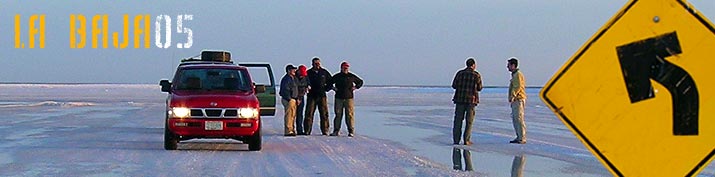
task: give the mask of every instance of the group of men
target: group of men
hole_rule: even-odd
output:
[[[350,64],[344,60],[340,65],[340,71],[332,76],[326,69],[322,68],[320,59],[315,57],[311,60],[312,66],[309,70],[303,65],[296,67],[291,64],[286,65],[286,73],[281,80],[279,94],[281,98],[281,102],[284,107],[284,136],[308,135],[312,134],[313,116],[317,107],[320,119],[320,128],[322,135],[339,136],[343,114],[345,115],[348,132],[348,136],[354,137],[354,116],[353,91],[362,87],[363,83],[362,79],[349,71]],[[328,110],[327,93],[331,90],[335,91],[334,109],[335,113],[333,132],[329,134],[330,128],[328,117]],[[305,98],[307,94],[307,107]],[[303,117],[303,108],[306,108],[304,113]]]
[[[463,139],[463,145],[471,145],[471,131],[475,114],[475,108],[479,102],[479,93],[482,89],[482,84],[481,75],[476,71],[477,65],[474,58],[468,58],[466,62],[466,68],[457,72],[452,83],[452,88],[456,90],[452,101],[456,104],[453,128],[453,142],[455,145],[460,144],[460,139]],[[526,129],[524,119],[524,108],[526,99],[525,84],[524,76],[520,71],[518,67],[518,59],[514,57],[507,60],[507,68],[511,73],[511,77],[508,94],[508,100],[511,105],[511,115],[514,129],[517,137],[508,143],[526,144]],[[462,133],[462,122],[466,122],[464,130]]]

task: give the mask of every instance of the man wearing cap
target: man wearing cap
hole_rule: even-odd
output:
[[[509,90],[508,101],[510,102],[512,111],[511,115],[514,129],[516,134],[516,138],[509,143],[526,144],[526,129],[524,117],[524,108],[526,99],[525,86],[525,80],[523,75],[518,67],[518,62],[517,58],[511,57],[507,62],[507,68],[511,73],[512,77],[510,81]]]
[[[296,116],[295,120],[296,130],[298,135],[306,135],[304,128],[303,122],[304,118],[302,113],[304,109],[305,103],[305,95],[307,92],[309,83],[307,75],[307,67],[301,64],[298,68],[294,82],[296,83],[298,94],[298,102],[296,112]]]
[[[310,135],[312,131],[313,117],[316,107],[319,111],[320,123],[320,129],[323,135],[328,135],[329,128],[328,111],[328,105],[326,92],[332,89],[332,85],[327,84],[332,78],[330,73],[325,69],[321,67],[321,63],[319,58],[316,57],[312,59],[312,67],[308,71],[309,88],[307,95],[307,101],[305,113],[304,127],[304,131],[306,135]]]
[[[298,100],[298,91],[297,86],[295,82],[295,73],[297,68],[289,63],[286,67],[286,73],[281,80],[280,87],[279,95],[281,96],[281,102],[284,107],[284,136],[296,136],[294,124],[297,104]]]
[[[362,87],[363,83],[363,80],[353,73],[349,72],[349,68],[350,66],[348,62],[344,61],[340,64],[341,71],[332,76],[332,80],[330,82],[331,85],[334,84],[335,96],[334,110],[336,115],[334,119],[334,132],[329,136],[339,136],[339,132],[341,125],[343,113],[345,113],[347,127],[348,129],[348,136],[354,136],[354,109],[353,98],[354,96],[353,91]]]
[[[470,57],[466,62],[467,67],[457,72],[452,83],[452,87],[455,91],[453,101],[456,105],[453,126],[453,143],[458,145],[463,134],[464,145],[471,145],[471,131],[475,117],[475,108],[479,102],[479,97],[478,93],[482,90],[482,84],[481,75],[476,71],[477,65],[475,59]],[[464,131],[462,134],[462,123],[466,121]]]

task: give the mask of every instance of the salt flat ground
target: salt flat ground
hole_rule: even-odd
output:
[[[454,106],[451,101],[452,92],[451,88],[419,87],[368,87],[356,91],[356,137],[348,138],[344,123],[340,137],[316,136],[282,137],[283,111],[278,111],[276,116],[263,117],[263,149],[258,152],[247,151],[247,145],[231,140],[194,140],[180,143],[178,152],[163,150],[163,123],[166,93],[160,93],[158,85],[106,84],[1,84],[0,89],[0,155],[0,176],[516,176],[611,176],[605,168],[551,112],[538,98],[538,89],[528,89],[526,115],[529,143],[524,145],[509,144],[513,134],[505,88],[487,88],[481,94],[481,103],[478,107],[473,136],[474,146],[452,145],[451,134]],[[699,176],[714,176],[715,167],[709,165]],[[329,98],[332,126],[332,91]],[[317,117],[313,132],[318,132]]]

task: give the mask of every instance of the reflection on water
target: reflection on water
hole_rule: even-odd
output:
[[[452,154],[453,169],[463,171],[473,171],[472,161],[471,154],[470,150],[457,148],[458,147],[453,147]],[[512,163],[511,170],[511,177],[523,177],[522,173],[524,169],[526,159],[524,154],[514,156]]]
[[[465,150],[454,147],[453,146],[452,157],[453,165],[453,169],[457,170],[466,171],[473,171],[471,156],[471,152],[470,151],[465,149]],[[464,160],[464,166],[462,166],[462,156]]]
[[[511,175],[513,177],[523,177],[522,173],[524,168],[525,160],[525,156],[523,155],[516,155],[518,156],[514,156],[514,158],[512,162]]]

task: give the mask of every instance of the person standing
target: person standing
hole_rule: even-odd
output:
[[[304,130],[304,124],[303,120],[304,120],[303,112],[305,104],[305,96],[307,92],[308,88],[308,83],[307,68],[306,66],[301,64],[298,68],[295,81],[298,93],[298,103],[296,111],[296,117],[295,121],[296,129],[298,135],[306,135],[305,131]]]
[[[350,66],[348,62],[344,61],[340,64],[341,71],[332,76],[332,80],[330,82],[331,85],[334,84],[335,95],[334,108],[335,113],[334,124],[334,132],[329,136],[339,136],[339,132],[341,125],[343,113],[345,113],[346,120],[345,120],[348,130],[348,136],[353,138],[354,134],[354,104],[353,100],[354,96],[353,91],[362,87],[363,83],[363,80],[353,73],[349,72],[349,68]]]
[[[525,91],[525,80],[523,75],[520,71],[518,67],[518,59],[514,57],[507,60],[507,68],[511,73],[512,77],[510,81],[509,88],[508,100],[510,103],[512,112],[511,113],[513,124],[514,129],[516,133],[516,138],[509,143],[526,144],[526,129],[524,117],[524,112],[525,102],[527,97]]]
[[[309,89],[308,87],[306,110],[305,109],[304,131],[306,135],[310,135],[312,131],[313,117],[316,107],[319,111],[320,123],[320,128],[323,135],[328,135],[329,127],[327,99],[326,91],[327,92],[332,89],[332,86],[327,83],[331,80],[331,74],[325,69],[321,67],[321,63],[319,57],[312,58],[312,67],[308,71]]]
[[[478,93],[482,90],[482,82],[480,73],[476,71],[477,65],[475,59],[471,57],[467,59],[465,68],[457,72],[452,83],[452,88],[456,90],[452,100],[456,104],[453,128],[453,144],[459,144],[462,134],[464,141],[464,145],[471,145],[471,131],[475,117],[475,108],[479,102],[479,97]],[[466,119],[466,124],[463,133],[462,130],[462,124]]]
[[[295,73],[297,68],[290,64],[286,66],[286,73],[281,80],[280,87],[279,95],[281,96],[281,102],[284,107],[284,136],[296,136],[294,124],[297,104],[298,92],[297,87],[295,81]]]

